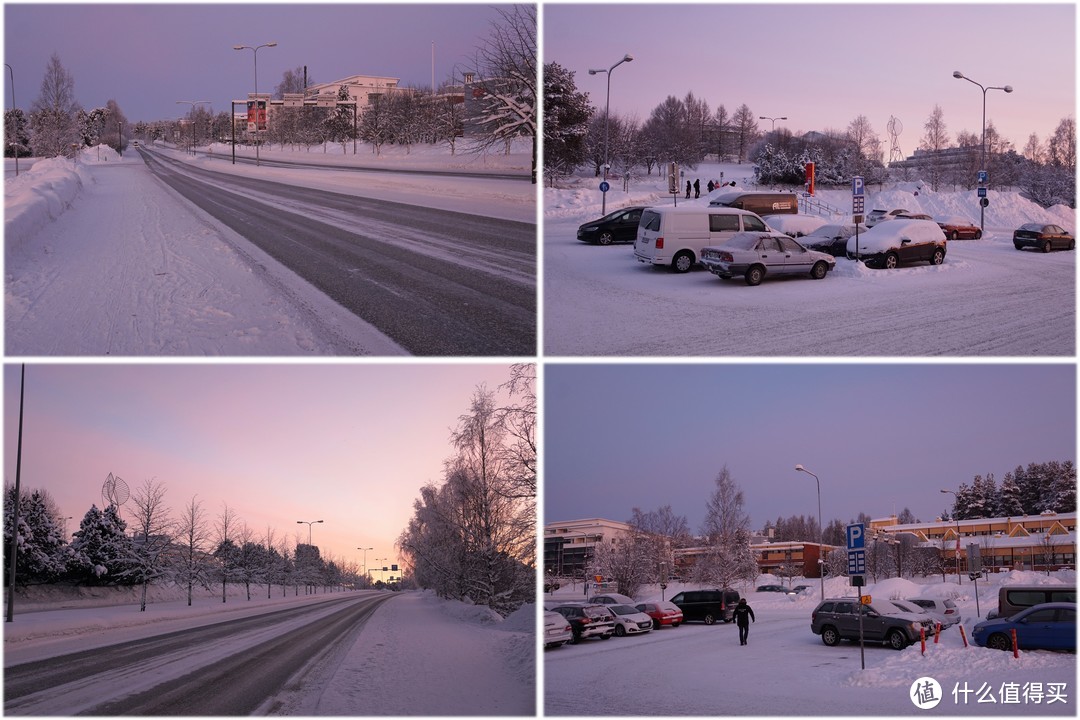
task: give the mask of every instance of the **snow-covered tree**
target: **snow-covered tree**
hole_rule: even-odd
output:
[[[54,53],[48,62],[38,98],[32,104],[30,118],[33,154],[38,157],[72,156],[72,145],[79,145],[79,129],[76,122],[76,113],[79,107],[74,94],[74,78],[64,67],[58,55]]]
[[[726,588],[738,581],[752,581],[758,575],[758,566],[749,548],[750,532],[750,522],[744,508],[744,496],[725,465],[715,479],[716,487],[708,499],[702,529],[707,549],[706,555],[694,564],[694,577],[697,582]]]
[[[222,602],[225,603],[227,599],[227,585],[235,564],[236,547],[235,538],[239,521],[236,512],[226,504],[223,504],[221,512],[218,516],[215,527],[214,546],[214,556],[218,562],[221,574],[222,588]]]
[[[20,494],[19,503],[18,542],[16,564],[16,582],[23,585],[49,582],[62,576],[66,572],[68,553],[66,544],[50,498],[45,490],[32,490]],[[7,486],[4,496],[4,562],[5,582],[10,578],[10,562],[7,551],[11,546],[11,540],[14,533],[13,522],[15,495],[14,486]]]
[[[752,145],[758,136],[757,120],[754,114],[747,105],[743,103],[735,112],[732,117],[732,127],[736,140],[738,160],[741,163],[747,159]]]
[[[30,123],[23,110],[18,107],[5,112],[4,138],[5,142],[5,157],[21,157],[30,155]]]
[[[589,122],[593,112],[587,93],[578,91],[574,79],[575,73],[564,68],[556,62],[544,64],[544,172],[553,176],[570,173],[586,160],[586,137],[589,132]]]
[[[477,49],[474,63],[477,73],[475,88],[481,95],[479,102],[480,109],[475,121],[480,130],[478,148],[484,150],[501,145],[508,147],[514,138],[529,138],[532,142],[532,182],[536,184],[538,167],[538,91],[537,8],[532,5],[514,5],[507,8],[495,8],[501,19],[492,23],[491,33],[482,46]]]
[[[187,588],[187,605],[192,606],[193,589],[196,584],[209,589],[209,569],[207,552],[209,540],[206,514],[197,498],[193,496],[190,502],[183,508],[176,529],[178,552],[174,572],[175,579]]]
[[[932,191],[937,192],[944,176],[944,162],[941,152],[947,148],[949,143],[949,136],[945,124],[943,110],[939,105],[935,105],[931,114],[924,125],[925,135],[921,138],[920,148],[927,153],[925,161],[921,168],[930,182]]]
[[[127,584],[133,582],[130,575],[131,539],[126,534],[126,522],[120,517],[118,507],[111,504],[101,511],[94,505],[84,516],[80,524],[80,529],[73,534],[69,567],[69,574],[79,582],[93,584]]]
[[[132,566],[129,572],[141,585],[140,602],[140,611],[146,611],[147,593],[150,583],[167,575],[170,569],[171,553],[174,529],[169,509],[165,504],[166,488],[155,479],[148,479],[133,494],[131,498],[134,506],[133,532],[130,557]]]

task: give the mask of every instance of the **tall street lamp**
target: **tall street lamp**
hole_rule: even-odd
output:
[[[956,500],[954,503],[953,515],[956,526],[956,540],[955,559],[958,584],[962,584],[960,572],[960,528],[958,519],[956,516],[956,502],[958,502],[958,496],[956,492],[950,490],[942,489],[939,491],[942,493],[952,494]]]
[[[210,101],[187,101],[181,100],[175,102],[178,104],[187,104],[191,105],[191,112],[192,116],[191,120],[192,128],[192,146],[193,156],[196,154],[195,149],[195,127],[194,110],[197,105],[202,104],[210,104]]]
[[[794,470],[806,473],[814,477],[817,487],[819,534],[818,565],[820,582],[821,600],[824,601],[824,560],[822,555],[823,551],[823,533],[821,513],[821,506],[820,483],[818,476],[810,471],[800,464],[797,464]]]
[[[313,524],[321,523],[325,522],[322,520],[315,521],[297,521],[297,524],[309,524],[309,546],[313,545],[312,544],[312,539],[311,530]]]
[[[775,132],[775,122],[778,120],[787,120],[787,117],[775,117],[759,116],[759,120],[768,120],[772,121],[772,132]]]
[[[276,47],[277,42],[271,42],[253,47],[244,45],[235,45],[233,50],[252,49],[254,57],[254,69],[255,91],[254,103],[255,115],[255,133],[256,155],[256,164],[259,165],[259,108],[257,78],[257,50],[266,47]]]
[[[364,569],[364,573],[367,574],[366,557],[366,552],[374,549],[370,547],[366,548],[362,548],[358,547],[357,549],[363,551],[364,551],[364,563],[363,567]]]
[[[982,130],[981,143],[980,172],[986,172],[986,146],[985,142],[986,120],[986,94],[988,90],[998,89],[1008,93],[1012,93],[1013,89],[1010,85],[999,87],[987,87],[966,76],[961,71],[954,71],[953,77],[957,79],[964,79],[978,86],[982,91],[983,98],[982,111]],[[980,202],[980,228],[985,230],[984,223],[985,208],[982,202]]]
[[[5,63],[5,67],[10,71],[11,83],[12,107],[13,111],[16,109],[14,88],[13,71],[12,67],[9,64]],[[19,149],[17,136],[15,139],[15,174],[17,178],[19,173],[18,163]]]
[[[380,581],[385,582],[385,566],[380,567]],[[377,557],[376,562],[387,562],[390,558],[384,558],[378,559]]]
[[[604,72],[607,76],[607,90],[605,110],[604,163],[603,172],[604,187],[607,187],[608,172],[609,168],[609,119],[610,97],[610,79],[612,71],[624,62],[629,62],[634,59],[630,54],[626,54],[622,59],[607,69],[589,69],[588,72],[591,76]],[[602,215],[606,215],[606,188],[602,191]]]

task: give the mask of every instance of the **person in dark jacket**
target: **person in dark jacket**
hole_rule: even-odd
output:
[[[740,645],[747,645],[747,641],[750,621],[756,622],[752,608],[747,603],[745,598],[741,598],[733,612],[733,620],[737,623],[739,630]]]
[[[695,199],[700,198],[700,184],[699,179],[695,179],[693,184],[694,194]]]
[[[685,198],[689,200],[692,187],[691,182],[687,179],[686,186],[686,191]]]

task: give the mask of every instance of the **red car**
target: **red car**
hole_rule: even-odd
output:
[[[636,609],[649,615],[653,620],[653,629],[658,629],[664,625],[668,625],[676,627],[683,622],[683,614],[682,610],[672,603],[664,601],[659,602],[652,602],[640,603],[636,605]]]
[[[981,239],[982,235],[982,230],[963,217],[947,217],[936,220],[948,240],[967,239]]]

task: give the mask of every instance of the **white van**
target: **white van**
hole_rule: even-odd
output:
[[[635,247],[635,256],[640,262],[658,265],[670,265],[675,272],[685,273],[700,261],[700,253],[703,247],[721,245],[737,233],[747,231],[767,232],[768,228],[762,219],[752,212],[732,208],[695,206],[682,208],[670,207],[645,208],[640,219]]]

